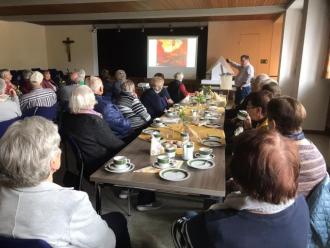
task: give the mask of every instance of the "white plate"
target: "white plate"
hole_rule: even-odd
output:
[[[209,136],[208,135],[207,140],[211,141],[215,141],[220,142],[222,141],[222,138],[218,136],[211,136],[213,135]]]
[[[187,171],[182,169],[172,168],[166,168],[168,169],[164,169],[159,172],[159,175],[162,179],[170,181],[182,181],[186,180],[190,177],[190,173]]]
[[[114,167],[110,165],[112,165],[113,164],[107,165],[105,166],[105,170],[112,173],[124,173],[132,171],[135,167],[135,165],[131,163],[126,167],[128,168],[124,169],[120,169],[122,170],[114,169]]]
[[[216,165],[215,164],[212,160],[204,158],[198,158],[194,159],[187,161],[188,166],[197,169],[201,169],[203,170],[212,168]]]
[[[212,154],[209,156],[205,157],[201,157],[200,153],[195,153],[194,157],[195,155],[195,158],[207,159],[211,159],[211,160],[215,158],[215,156],[216,155]]]
[[[202,142],[203,145],[210,147],[221,147],[225,145],[220,142],[215,140],[204,139]]]
[[[159,130],[151,129],[144,129],[143,131],[142,129],[142,133],[150,135],[152,135],[154,131],[158,131]]]
[[[217,124],[206,124],[203,126],[210,128],[221,128],[224,126]]]
[[[172,167],[176,166],[174,165],[176,164],[172,161],[169,162],[168,166],[164,167],[159,166],[159,164],[156,160],[156,162],[154,162],[152,166],[158,169],[166,169]]]

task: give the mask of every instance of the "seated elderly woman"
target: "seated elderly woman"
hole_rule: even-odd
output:
[[[274,131],[258,130],[251,130],[238,137],[236,149],[230,167],[234,178],[241,188],[241,192],[236,192],[228,195],[223,204],[215,204],[207,211],[194,216],[181,218],[174,225],[172,231],[175,247],[192,247],[196,248],[213,247],[248,247],[259,248],[268,247],[272,248],[283,247],[298,248],[307,247],[307,242],[309,230],[309,209],[303,196],[295,198],[298,184],[299,166],[299,157],[295,143]]]
[[[187,91],[185,86],[183,82],[184,74],[181,72],[177,72],[174,76],[175,80],[170,83],[167,89],[172,100],[176,103],[178,103],[188,96],[193,95],[195,94]]]
[[[267,106],[269,102],[273,97],[272,93],[268,91],[263,90],[258,92],[254,92],[249,95],[248,95],[246,111],[248,112],[248,116],[244,122],[244,129],[258,128],[263,128],[267,129],[268,127],[267,110]]]
[[[130,80],[127,80],[121,84],[121,92],[117,101],[117,105],[120,110],[126,118],[130,120],[132,128],[135,130],[139,130],[143,128],[148,124],[151,119],[151,118],[143,104],[142,104],[138,98],[135,93],[135,87],[134,82]]]
[[[56,104],[57,102],[57,97],[54,91],[54,90],[49,89],[45,89],[42,87],[43,75],[39,72],[37,71],[32,74],[30,78],[30,82],[32,90],[28,93],[23,95],[20,100],[21,109],[23,113],[28,110],[35,107],[50,107]]]
[[[278,130],[282,134],[295,141],[298,147],[300,155],[300,162],[301,166],[298,181],[298,193],[308,196],[315,186],[318,185],[327,174],[326,162],[325,162],[324,158],[316,146],[309,140],[305,138],[302,128],[302,123],[306,116],[306,111],[303,105],[293,98],[284,95],[283,97],[275,98],[270,101],[268,105],[268,114],[269,126]]]
[[[48,88],[54,90],[56,93],[57,89],[55,82],[52,80],[51,75],[49,70],[45,70],[43,73],[44,78],[42,84],[41,84],[43,88]]]
[[[164,114],[165,109],[169,106],[168,101],[167,103],[167,98],[170,98],[168,93],[166,89],[162,87],[164,86],[164,81],[165,80],[160,77],[153,77],[151,80],[151,85],[150,83],[151,88],[147,90],[143,93],[141,97],[141,101],[146,108],[151,117],[154,118],[159,117]]]
[[[9,94],[9,91],[12,89],[16,90],[17,88],[11,81],[13,76],[12,75],[8,69],[4,69],[3,71],[2,69],[0,76],[6,83],[6,85],[5,94]]]
[[[9,90],[9,95],[5,94],[6,84],[4,80],[0,78],[0,122],[9,120],[14,119],[22,115],[21,111],[20,106],[19,100],[14,89]]]
[[[271,78],[266,74],[262,73],[264,74],[260,74],[255,77],[251,82],[251,91],[253,92],[257,92],[261,90],[263,85],[265,85],[267,80]]]
[[[71,113],[66,113],[63,117],[63,130],[65,135],[73,138],[78,144],[82,152],[83,159],[85,164],[85,168],[84,172],[87,177],[95,171],[107,161],[123,147],[124,145],[123,141],[116,137],[105,120],[102,117],[102,115],[94,110],[96,102],[95,96],[93,92],[89,87],[84,85],[85,86],[78,86],[74,89],[69,102],[69,106]]]
[[[0,141],[0,222],[0,235],[29,239],[43,239],[53,247],[57,248],[64,247],[130,247],[129,235],[127,229],[126,221],[123,215],[119,213],[110,213],[100,217],[93,208],[87,194],[83,192],[61,187],[53,182],[53,175],[60,167],[61,158],[60,139],[56,125],[41,117],[30,117],[15,123],[8,129]]]
[[[121,85],[122,87],[123,81],[124,83],[127,79],[126,73],[125,71],[120,69],[115,72],[115,80],[112,85],[111,96],[114,99],[118,99],[119,96],[122,90]]]

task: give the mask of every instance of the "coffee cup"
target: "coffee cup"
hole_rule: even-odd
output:
[[[159,167],[164,168],[168,167],[170,164],[170,159],[168,155],[160,155],[158,156],[157,157],[157,162]]]
[[[115,168],[120,170],[123,169],[127,168],[127,164],[131,163],[130,162],[130,161],[127,157],[123,156],[115,156],[113,159],[113,164]]]
[[[211,148],[204,147],[200,147],[202,148],[199,148],[199,152],[201,158],[202,156],[203,158],[211,156],[211,155],[213,151]]]
[[[172,145],[173,146],[169,146],[165,147],[165,151],[168,157],[171,158],[175,158],[176,152],[176,147]]]
[[[248,112],[244,110],[239,110],[239,112],[237,114],[237,118],[240,120],[244,121],[248,116]]]
[[[159,118],[155,118],[153,122],[157,124],[163,123],[162,122],[160,118]]]

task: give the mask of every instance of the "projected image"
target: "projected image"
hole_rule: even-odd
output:
[[[157,60],[156,65],[159,66],[174,66],[185,67],[187,63],[187,40],[185,39],[161,39],[157,40]]]

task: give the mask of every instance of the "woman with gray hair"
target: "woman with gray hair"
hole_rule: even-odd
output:
[[[83,192],[61,187],[53,182],[53,175],[60,167],[61,158],[60,139],[56,125],[41,117],[31,117],[14,123],[6,132],[0,141],[0,222],[0,234],[14,237],[30,239],[43,239],[53,247],[89,247],[129,247],[129,238],[126,225],[120,229],[112,230],[108,226],[114,225],[113,220],[117,221],[121,218],[123,224],[127,221],[120,213],[111,213],[101,217],[94,210],[87,194]],[[128,241],[122,246],[124,235]]]
[[[21,116],[22,114],[21,112],[19,100],[15,90],[13,89],[9,90],[9,95],[5,94],[6,84],[4,80],[0,78],[0,122],[14,119]]]
[[[94,108],[96,101],[94,93],[89,87],[84,85],[85,86],[77,86],[73,91],[69,103],[70,113],[66,113],[63,117],[63,130],[65,135],[73,138],[77,142],[80,149],[81,149],[85,167],[84,173],[87,178],[114,155],[124,146],[124,142],[115,136],[107,123],[103,118],[101,114],[95,111]]]

